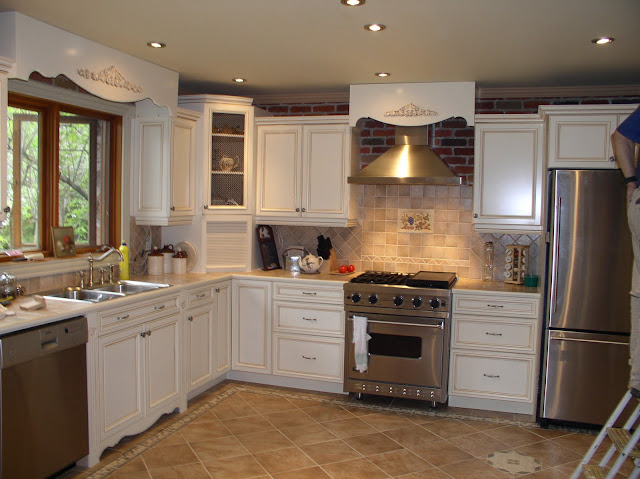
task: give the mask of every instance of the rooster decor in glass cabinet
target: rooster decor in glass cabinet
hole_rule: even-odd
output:
[[[216,95],[191,95],[179,97],[179,106],[202,112],[202,117],[198,126],[199,145],[197,156],[203,160],[203,207],[205,212],[247,214],[252,214],[254,200],[253,191],[249,186],[253,180],[253,136],[254,114],[262,116],[264,112],[253,107],[251,98]]]

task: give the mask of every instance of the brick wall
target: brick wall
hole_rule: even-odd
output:
[[[453,118],[429,126],[429,141],[434,150],[453,171],[463,179],[463,184],[473,185],[474,145],[474,128],[467,126],[465,119]],[[488,99],[484,98],[476,100],[476,114],[526,113],[537,113],[540,105],[618,104],[640,103],[640,97],[576,97],[574,98],[505,98]],[[395,144],[395,126],[370,119],[363,119],[360,144],[361,166],[366,166]],[[348,114],[349,107],[347,103],[307,103],[303,104],[256,105],[276,116],[303,115],[323,115]]]

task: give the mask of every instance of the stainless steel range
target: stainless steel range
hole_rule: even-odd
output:
[[[421,272],[411,275],[407,274],[367,271],[344,285],[346,321],[345,375],[344,390],[349,392],[409,398],[431,401],[435,404],[447,402],[450,325],[451,288],[457,279],[455,273]]]

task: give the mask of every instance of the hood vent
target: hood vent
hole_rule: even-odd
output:
[[[411,127],[398,127],[396,129],[396,145],[353,176],[348,178],[348,183],[361,184],[422,184],[445,185],[461,185],[461,178],[455,175],[449,168],[428,145],[427,127],[423,126]]]

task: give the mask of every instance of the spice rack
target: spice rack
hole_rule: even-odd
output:
[[[511,245],[506,245],[505,268],[505,283],[520,284],[524,284],[524,279],[527,274],[529,266],[529,246]]]

